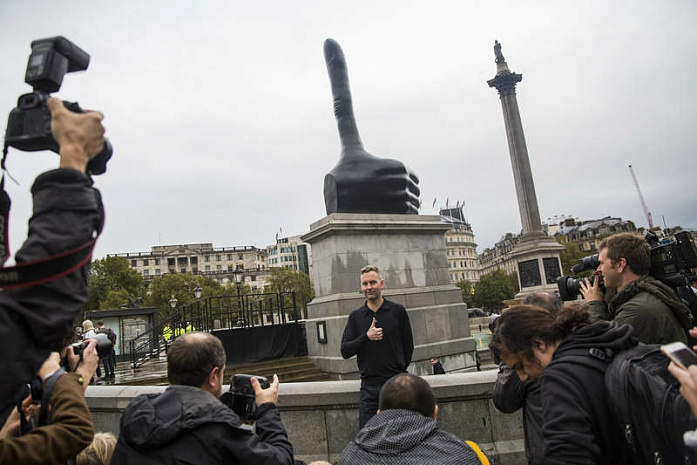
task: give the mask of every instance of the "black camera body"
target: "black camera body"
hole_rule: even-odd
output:
[[[696,276],[690,270],[697,267],[697,251],[691,234],[686,231],[676,233],[673,240],[666,238],[659,240],[656,234],[650,231],[644,236],[650,247],[651,266],[649,274],[653,277],[676,290],[681,297],[695,297],[682,292]],[[580,283],[584,278],[575,278],[568,276],[562,276],[556,279],[560,298],[565,301],[576,299],[580,292]],[[586,270],[594,270],[599,266],[598,254],[584,257],[570,270],[574,273],[579,273]],[[604,292],[604,284],[600,281],[601,288]],[[589,279],[593,283],[593,275]],[[691,309],[694,304],[690,304]]]
[[[230,390],[222,395],[220,400],[244,420],[256,420],[256,405],[254,389],[251,384],[251,379],[256,378],[259,382],[262,389],[268,389],[270,385],[267,378],[260,376],[244,374],[236,374],[231,377],[230,384]]]
[[[71,72],[87,70],[90,58],[88,54],[65,38],[61,36],[33,41],[31,45],[32,51],[29,59],[25,76],[25,82],[33,87],[33,92],[19,96],[17,107],[10,112],[5,136],[5,146],[10,146],[22,151],[38,151],[49,150],[58,153],[60,149],[51,132],[51,115],[47,105],[50,94],[60,89],[64,75]],[[100,175],[106,171],[106,165],[112,154],[112,147],[108,140],[105,140],[104,149],[88,163],[87,169],[91,174]],[[85,113],[76,102],[64,102],[67,109],[77,113]]]
[[[94,337],[89,338],[97,340],[97,353],[99,358],[101,359],[110,355],[113,348],[113,344],[106,334],[102,333],[97,333]],[[79,355],[81,359],[84,351],[87,346],[87,342],[83,341],[75,343],[71,345],[73,349],[74,354]]]

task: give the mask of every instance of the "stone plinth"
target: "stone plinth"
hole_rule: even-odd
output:
[[[521,241],[512,252],[511,257],[516,263],[520,288],[520,292],[516,295],[516,299],[521,299],[531,293],[539,291],[552,292],[557,290],[556,278],[561,276],[561,266],[559,255],[564,246],[549,238],[542,239]]]
[[[360,291],[358,270],[368,264],[378,265],[386,284],[383,294],[388,299],[404,305],[409,313],[414,338],[415,350],[409,371],[418,374],[430,373],[429,357],[439,357],[448,371],[457,371],[475,365],[475,343],[470,334],[466,306],[462,300],[460,289],[449,283],[444,233],[450,228],[438,216],[334,213],[311,225],[310,232],[301,239],[311,244],[313,259],[311,274],[316,296],[308,305],[308,318],[306,322],[308,355],[323,370],[336,379],[353,379],[359,377],[355,359],[344,360],[340,353],[341,338],[349,313],[363,304],[365,299]]]

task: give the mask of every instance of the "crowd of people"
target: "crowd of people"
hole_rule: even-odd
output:
[[[276,375],[265,389],[255,377],[250,378],[256,409],[253,419],[243,418],[220,399],[225,379],[226,353],[218,337],[193,329],[168,336],[167,372],[170,385],[160,394],[143,394],[133,399],[122,415],[119,434],[95,433],[84,393],[103,362],[104,378],[114,379],[114,333],[101,322],[83,321],[81,343],[58,337],[72,331],[72,323],[87,299],[87,266],[80,266],[49,281],[0,293],[0,354],[0,412],[3,426],[0,432],[0,464],[147,464],[180,463],[299,464],[277,407],[279,380]],[[577,361],[581,350],[608,359],[643,344],[665,344],[697,337],[691,313],[670,288],[648,275],[651,264],[647,242],[634,234],[617,234],[600,243],[597,274],[603,278],[581,283],[584,301],[562,303],[555,294],[533,293],[520,304],[504,311],[494,324],[490,350],[501,363],[493,395],[494,405],[503,412],[523,411],[526,457],[529,464],[634,464],[606,390],[604,371]],[[360,270],[360,287],[366,302],[349,315],[340,346],[343,358],[355,357],[361,379],[359,399],[359,431],[339,455],[338,464],[448,463],[467,464],[490,463],[477,444],[438,429],[438,403],[427,380],[407,372],[415,346],[408,314],[404,306],[383,297],[384,280],[377,266],[369,265]],[[100,196],[85,168],[104,145],[103,117],[99,112],[73,113],[58,100],[50,98],[51,130],[60,147],[60,168],[40,175],[33,186],[34,208],[27,239],[16,256],[17,263],[36,261],[66,253],[88,243],[101,229],[104,214]],[[672,362],[667,368],[680,385],[680,398],[697,416],[697,365],[684,367]],[[111,351],[98,354],[98,334],[112,342]],[[445,374],[442,363],[432,357],[433,374]],[[686,431],[686,444],[697,433]]]

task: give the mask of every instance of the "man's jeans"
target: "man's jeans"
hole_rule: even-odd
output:
[[[362,429],[363,427],[377,412],[379,404],[379,395],[382,385],[368,385],[361,382],[361,386],[359,396],[359,429]]]
[[[106,357],[102,359],[104,367],[105,377],[110,378],[114,378],[115,368],[115,351],[112,349],[111,353]]]

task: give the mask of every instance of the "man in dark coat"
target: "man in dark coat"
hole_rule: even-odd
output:
[[[651,258],[649,245],[641,236],[631,233],[620,233],[609,237],[599,245],[597,273],[602,275],[605,287],[615,288],[617,292],[606,305],[604,293],[599,286],[599,280],[595,279],[592,284],[587,280],[580,282],[580,290],[589,305],[590,310],[600,318],[631,325],[640,341],[647,344],[665,344],[678,341],[687,343],[687,331],[695,325],[691,312],[678,298],[675,292],[669,287],[648,274],[651,268]]]
[[[112,465],[189,464],[293,464],[293,450],[276,406],[279,382],[276,374],[269,389],[262,389],[256,377],[251,381],[256,397],[256,433],[241,421],[238,415],[218,399],[222,392],[224,370],[226,358],[224,349],[219,339],[209,333],[191,332],[179,337],[169,347],[167,360],[170,385],[163,394],[145,394],[134,398],[123,413],[119,438],[111,463]]]
[[[359,432],[354,440],[349,443],[340,455],[339,464],[343,465],[386,464],[410,464],[471,465],[483,463],[473,448],[479,448],[473,443],[466,443],[451,434],[438,429],[436,421],[438,410],[434,393],[428,383],[422,378],[409,374],[399,374],[387,381],[381,390],[379,404],[380,410]]]
[[[441,374],[445,374],[445,371],[441,362],[436,359],[432,357],[430,360],[431,366],[432,364],[433,374],[436,375]]]

